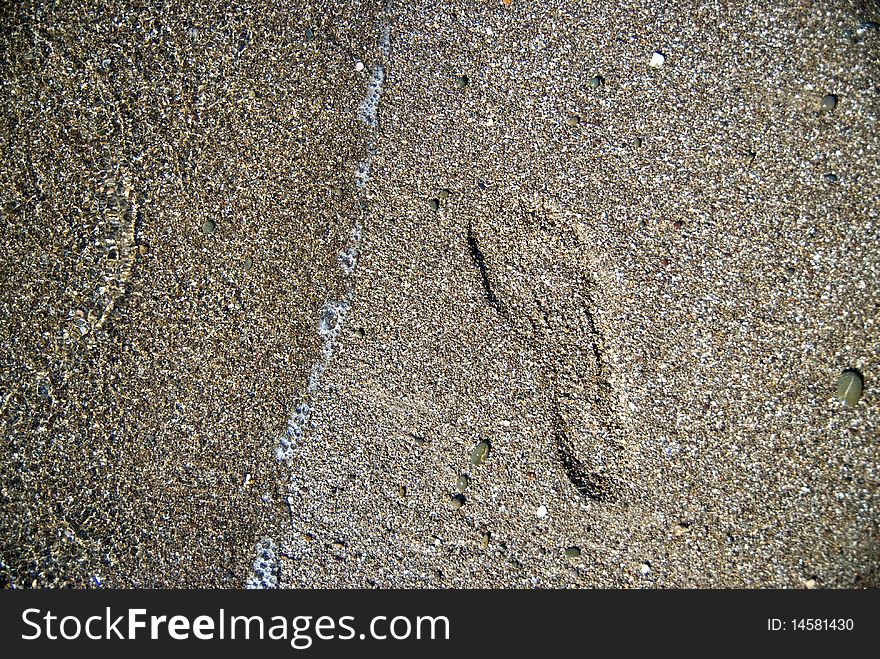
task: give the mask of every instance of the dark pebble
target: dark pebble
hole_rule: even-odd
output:
[[[838,97],[834,94],[827,94],[822,98],[821,105],[821,111],[829,111],[834,110],[838,102]]]

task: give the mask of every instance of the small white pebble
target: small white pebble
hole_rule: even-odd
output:
[[[659,68],[664,64],[665,60],[665,56],[659,52],[655,51],[652,55],[649,65],[653,68]]]
[[[650,571],[650,567],[647,563],[643,563],[640,568],[640,571],[643,576],[647,576],[648,575]]]
[[[359,72],[363,71],[365,67],[364,66],[363,62],[359,61],[355,63],[355,69],[358,73]]]
[[[537,518],[541,519],[545,518],[548,514],[548,510],[546,506],[544,505],[540,505],[537,510],[536,512]]]

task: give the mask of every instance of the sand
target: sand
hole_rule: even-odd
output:
[[[0,8],[2,254],[0,581],[7,587],[839,587],[878,586],[878,498],[880,258],[878,234],[880,15],[874,4],[688,3],[674,10],[662,3],[502,2],[181,3],[167,6],[130,1],[46,7],[28,1]],[[838,376],[849,367],[864,377],[864,394],[853,408],[835,399]],[[490,445],[484,462],[472,464],[472,450],[482,440]]]

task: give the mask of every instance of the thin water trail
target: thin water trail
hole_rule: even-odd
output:
[[[338,255],[345,290],[343,299],[328,300],[324,305],[316,322],[316,331],[322,342],[320,356],[311,368],[306,388],[296,399],[285,431],[279,439],[275,454],[278,461],[287,462],[294,458],[298,444],[313,426],[314,395],[319,391],[325,374],[331,363],[339,336],[355,297],[356,267],[361,254],[363,231],[362,219],[367,212],[367,192],[372,164],[380,132],[379,108],[391,53],[389,12],[391,3],[387,4],[379,25],[379,58],[373,65],[366,87],[366,95],[359,107],[357,119],[368,127],[369,132],[364,156],[355,169],[352,182],[360,212],[350,227],[348,242]],[[275,552],[275,542],[269,538],[264,538],[256,545],[253,573],[246,582],[246,587],[256,589],[278,587],[278,562]]]

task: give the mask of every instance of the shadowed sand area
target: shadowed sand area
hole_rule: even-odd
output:
[[[434,587],[877,587],[880,342],[880,131],[880,14],[875,3],[684,3],[502,2],[128,2],[0,5],[0,320],[0,583],[9,586]],[[843,370],[857,369],[865,388],[853,407],[835,398]]]

